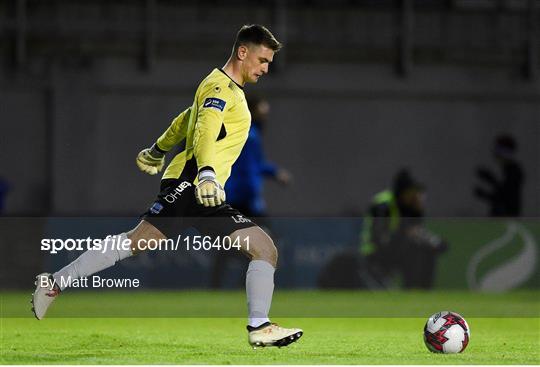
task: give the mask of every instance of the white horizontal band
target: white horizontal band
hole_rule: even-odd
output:
[[[205,180],[206,179],[215,180],[216,176],[215,172],[212,170],[204,170],[200,172],[198,177],[199,179],[199,181]]]

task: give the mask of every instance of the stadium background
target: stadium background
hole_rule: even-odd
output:
[[[228,1],[226,5],[216,1],[182,2],[156,0],[138,1],[44,1],[14,0],[0,1],[1,103],[0,174],[10,185],[1,224],[2,275],[1,288],[28,288],[28,280],[43,269],[63,264],[71,254],[49,257],[39,250],[39,239],[61,227],[64,235],[83,232],[89,236],[116,233],[129,227],[136,217],[154,199],[159,179],[141,174],[133,163],[139,149],[149,146],[180,110],[190,104],[196,84],[212,67],[220,67],[227,59],[235,32],[242,23],[266,23],[286,45],[262,83],[246,89],[266,95],[273,109],[264,139],[268,156],[293,171],[295,184],[285,190],[269,182],[266,193],[270,213],[278,223],[274,228],[282,254],[277,283],[289,287],[313,287],[317,271],[337,248],[357,247],[362,214],[373,194],[388,186],[395,171],[406,165],[428,188],[428,216],[435,217],[431,224],[449,237],[452,248],[441,260],[436,286],[468,288],[466,268],[475,250],[504,235],[508,222],[474,218],[486,216],[487,209],[472,193],[476,165],[494,165],[490,153],[492,139],[500,132],[512,133],[519,143],[518,157],[527,176],[523,192],[523,215],[529,219],[520,222],[534,238],[532,254],[519,236],[491,261],[503,266],[513,254],[532,258],[533,269],[519,285],[538,288],[538,233],[540,210],[540,69],[539,2],[534,0],[326,1]],[[131,265],[132,273],[153,278],[146,284],[157,287],[205,287],[206,279],[188,274],[203,274],[210,264],[198,256],[190,262],[157,263],[144,270]],[[55,217],[87,217],[86,225],[73,226],[73,220]],[[170,283],[156,271],[160,266],[163,273],[178,275]],[[130,265],[123,265],[111,274],[126,274]],[[106,224],[94,224],[94,217],[107,217]],[[460,226],[444,218],[459,218]],[[457,269],[455,277],[449,276],[448,269]],[[231,269],[231,278],[241,270]]]

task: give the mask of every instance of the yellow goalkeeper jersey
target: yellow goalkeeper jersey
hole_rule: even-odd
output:
[[[247,105],[243,88],[237,84],[220,69],[214,69],[200,84],[196,92],[192,106],[184,111],[174,119],[168,129],[158,138],[157,143],[158,148],[167,152],[186,138],[186,149],[174,157],[165,171],[162,179],[175,178],[181,178],[192,182],[196,181],[198,171],[204,167],[213,167],[217,179],[223,186],[230,175],[232,165],[238,157],[247,139],[251,121],[251,116]]]

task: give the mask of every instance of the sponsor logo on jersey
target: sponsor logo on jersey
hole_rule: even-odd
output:
[[[242,215],[234,215],[236,216],[231,216],[231,217],[235,223],[250,223],[251,221],[251,220],[247,218]]]
[[[169,203],[174,203],[181,195],[184,190],[188,187],[192,186],[191,182],[184,181],[178,185],[173,191],[165,196],[164,197],[165,201]]]
[[[221,111],[225,111],[224,110],[226,103],[225,101],[218,98],[208,98],[204,101],[203,108],[213,108],[217,109]]]
[[[154,202],[154,203],[150,209],[150,212],[154,214],[159,214],[162,209],[163,209],[163,205],[162,204],[158,202]]]

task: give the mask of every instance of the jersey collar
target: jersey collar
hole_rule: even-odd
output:
[[[241,89],[242,89],[243,91],[244,87],[235,82],[225,71],[220,68],[218,70],[224,74],[226,76],[235,84]]]

